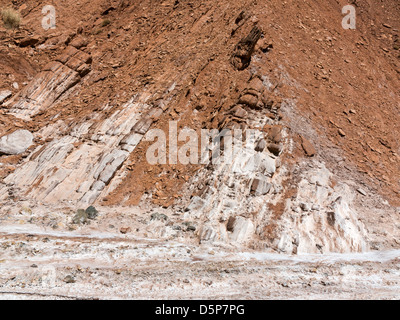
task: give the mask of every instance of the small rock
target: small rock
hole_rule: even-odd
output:
[[[85,212],[88,218],[89,219],[93,220],[94,219],[98,216],[98,212],[96,208],[92,206],[88,207],[85,211]]]
[[[266,38],[262,38],[258,41],[257,45],[257,49],[258,49],[265,53],[273,49],[273,44],[265,39]]]
[[[120,233],[125,234],[129,233],[131,230],[131,228],[129,227],[121,227],[120,229]]]
[[[366,196],[367,196],[367,192],[360,188],[358,190],[357,188],[357,193],[358,191],[361,195]]]
[[[65,277],[63,281],[64,281],[64,282],[69,284],[74,283],[76,282],[73,276],[69,275]]]
[[[341,129],[339,129],[338,132],[341,137],[345,137],[346,135],[346,133]]]
[[[153,213],[151,216],[151,221],[156,220],[161,220],[165,221],[169,219],[168,218],[165,214],[155,213]]]
[[[196,229],[196,227],[190,222],[184,222],[183,225],[186,226],[186,231],[195,231]]]
[[[333,227],[335,225],[336,221],[336,216],[335,212],[328,212],[327,215],[327,221],[329,225]]]
[[[33,268],[37,268],[39,267],[35,264],[33,264],[29,267]]]
[[[78,209],[76,215],[73,217],[72,222],[75,224],[87,224],[88,222],[88,216],[85,210],[81,209]]]
[[[293,212],[298,213],[300,212],[300,209],[296,206],[292,206],[291,208]]]
[[[313,157],[316,153],[314,146],[310,143],[311,142],[302,136],[300,136],[301,140],[302,147],[307,157]]]
[[[304,212],[308,212],[312,210],[311,209],[309,205],[310,204],[305,203],[301,203],[300,206],[300,207]]]
[[[247,105],[252,108],[256,108],[257,107],[258,99],[256,96],[248,94],[246,94],[240,98],[239,103]]]
[[[311,209],[314,211],[319,211],[320,210],[320,206],[315,204],[314,204]]]
[[[19,86],[17,82],[14,82],[12,85],[15,90],[18,90],[19,88]]]

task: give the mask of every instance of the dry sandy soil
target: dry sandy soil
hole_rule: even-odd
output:
[[[0,92],[11,91],[0,105],[0,139],[22,128],[33,133],[33,143],[21,154],[0,154],[0,297],[8,299],[192,299],[400,299],[400,37],[400,3],[395,0],[350,1],[356,9],[356,30],[342,29],[344,0],[272,1],[107,0],[53,1],[56,12],[56,29],[44,30],[42,25],[44,1],[0,1],[0,8],[14,7],[22,17],[20,28],[8,29],[0,22]],[[254,146],[245,145],[230,165],[169,164],[153,166],[145,156],[151,143],[144,138],[151,128],[168,132],[171,121],[177,121],[178,129],[255,129],[258,133]],[[98,209],[97,217],[76,219],[90,205]],[[248,159],[259,159],[256,168],[248,169]]]

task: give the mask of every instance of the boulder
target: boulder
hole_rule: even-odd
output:
[[[235,68],[239,70],[243,70],[247,68],[250,64],[252,55],[254,51],[256,45],[258,41],[261,37],[262,33],[261,29],[256,26],[255,25],[248,35],[244,38],[242,38],[235,48],[234,52],[232,56],[231,62]]]
[[[26,130],[18,130],[8,135],[4,136],[0,138],[0,154],[16,155],[25,152],[33,143],[33,137],[32,133]]]
[[[231,216],[228,220],[227,225],[226,227],[227,231],[232,232],[234,228],[234,225],[236,221],[236,217]]]
[[[261,160],[259,168],[260,171],[268,176],[273,176],[276,171],[277,166],[276,165],[276,160],[269,156],[270,155],[262,154],[261,156]]]

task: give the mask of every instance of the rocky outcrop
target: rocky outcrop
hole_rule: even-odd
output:
[[[232,56],[231,61],[234,67],[239,70],[244,70],[249,66],[251,59],[253,53],[258,40],[262,37],[262,33],[259,27],[255,26],[245,38],[241,39],[235,48],[234,52]]]
[[[9,108],[9,112],[19,118],[28,119],[41,111],[49,107],[66,92],[80,82],[82,78],[90,72],[91,68],[92,59],[90,55],[70,45],[56,60],[50,63],[24,88],[14,97],[5,104]]]
[[[282,124],[279,114],[282,101],[265,87],[259,75],[252,75],[238,102],[228,113],[224,122],[233,128],[240,126],[245,129],[254,124],[259,129],[245,137],[233,137],[235,146],[239,146],[233,156],[231,162],[220,161],[212,168],[202,170],[191,182],[190,189],[198,180],[209,187],[193,198],[185,211],[185,219],[190,220],[204,221],[197,233],[201,243],[229,243],[233,245],[244,245],[259,249],[268,248],[287,253],[362,252],[368,250],[367,235],[363,223],[359,221],[357,212],[354,208],[355,193],[346,183],[333,186],[331,182],[332,174],[322,162],[306,159],[296,168],[282,161],[282,157],[290,157],[294,144],[298,143],[298,149],[303,149],[307,157],[312,157],[317,153],[311,143],[304,138],[297,142],[297,136],[289,134],[287,129]],[[238,113],[243,117],[235,117]]]
[[[118,185],[127,170],[122,170],[122,176],[118,176],[117,172],[124,164],[130,153],[134,151],[153,121],[162,113],[162,109],[152,108],[144,102],[147,96],[133,98],[120,109],[102,122],[91,120],[79,124],[72,128],[70,134],[60,137],[55,134],[61,128],[65,129],[65,124],[61,121],[56,124],[42,129],[37,135],[41,136],[51,132],[55,135],[53,140],[42,146],[38,146],[21,166],[12,174],[5,179],[6,183],[10,184],[22,194],[27,194],[30,198],[42,201],[48,204],[56,204],[64,201],[84,205],[90,205],[100,198],[104,197]],[[0,197],[7,198],[9,188],[3,187],[0,191]],[[106,104],[103,109],[110,108]],[[142,111],[149,109],[147,113]],[[93,115],[94,120],[97,115]]]

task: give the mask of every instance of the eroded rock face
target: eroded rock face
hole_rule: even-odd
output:
[[[97,123],[89,121],[72,128],[70,135],[58,137],[43,146],[40,146],[32,152],[32,156],[13,173],[6,178],[6,183],[11,183],[24,192],[31,190],[29,196],[37,200],[41,200],[47,203],[57,204],[63,201],[71,201],[88,206],[94,203],[101,194],[105,195],[114,187],[113,182],[118,184],[117,172],[123,165],[125,161],[144,136],[136,133],[134,127],[148,117],[141,118],[137,111],[148,108],[147,104],[129,101],[122,110],[118,111],[102,122]],[[44,134],[45,131],[56,132],[58,128],[54,125],[40,131],[39,134]],[[0,197],[6,200],[7,194],[6,188],[0,188]],[[30,190],[30,187],[36,181],[40,181],[40,188]],[[82,142],[88,136],[89,142]],[[58,125],[63,126],[61,121]]]
[[[55,61],[51,62],[25,87],[14,97],[5,104],[10,108],[9,112],[19,118],[28,119],[44,109],[49,107],[68,90],[80,82],[82,78],[90,72],[91,68],[92,59],[90,55],[69,45],[62,55],[58,57]]]
[[[315,161],[313,167],[303,171],[301,180],[298,185],[297,196],[287,200],[280,227],[281,234],[275,243],[281,252],[302,254],[303,253],[348,252],[363,252],[368,250],[367,235],[364,224],[359,219],[359,214],[354,207],[355,193],[348,185],[343,183],[332,187],[330,183],[333,174],[322,164]]]
[[[26,130],[18,130],[8,135],[4,136],[0,138],[0,154],[16,155],[25,152],[33,143],[33,137],[32,133]]]

